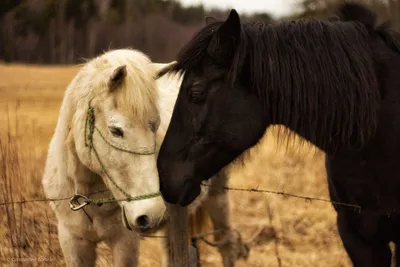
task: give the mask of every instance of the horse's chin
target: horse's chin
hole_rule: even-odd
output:
[[[166,219],[168,218],[163,218],[158,224],[152,227],[146,228],[132,227],[124,225],[128,230],[136,232],[144,237],[147,235],[153,234],[154,233],[158,231],[165,226],[168,220]]]
[[[137,232],[141,235],[141,236],[146,237],[146,235],[148,235],[152,234],[156,232],[160,229],[161,226],[157,226],[159,227],[148,228],[144,230],[140,229],[133,229]]]

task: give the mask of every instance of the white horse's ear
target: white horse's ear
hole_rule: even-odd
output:
[[[208,25],[212,23],[217,22],[217,19],[211,16],[207,16],[205,17],[206,25]]]
[[[156,70],[156,79],[158,79],[165,75],[167,73],[171,71],[176,67],[177,63],[177,61],[174,61],[166,64],[162,63],[152,63]]]
[[[120,86],[124,80],[127,74],[126,65],[122,65],[122,66],[117,67],[113,72],[108,82],[108,86],[110,91],[113,91],[120,87]]]

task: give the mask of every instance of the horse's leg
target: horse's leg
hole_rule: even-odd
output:
[[[60,223],[58,223],[58,236],[61,248],[62,249],[66,264],[66,266],[71,267],[91,267],[95,266],[96,256],[96,244],[92,242],[75,236],[71,234],[69,230]]]
[[[360,235],[357,228],[351,225],[359,225],[359,223],[354,223],[353,218],[350,218],[348,213],[339,211],[337,221],[339,233],[345,249],[349,256],[352,262],[354,267],[391,267],[391,251],[388,243],[381,242],[373,240],[370,240],[374,238],[366,238]]]
[[[106,241],[112,249],[113,259],[113,267],[134,267],[138,266],[139,251],[139,247],[140,243],[139,236],[136,232],[130,231],[121,224],[119,229],[112,235],[111,239]]]
[[[222,243],[218,248],[222,258],[224,267],[234,267],[237,259],[242,257],[247,259],[248,249],[242,242],[240,238],[238,238],[237,234],[231,231],[230,210],[229,200],[227,192],[222,188],[227,185],[228,178],[223,169],[216,176],[211,179],[212,182],[208,197],[204,203],[206,209],[212,221],[215,230],[223,229],[227,231],[216,232],[214,236],[215,243]]]
[[[380,215],[374,212],[369,212],[367,208],[360,211],[349,210],[339,205],[333,204],[337,213],[337,224],[339,233],[344,247],[352,262],[354,267],[390,267],[391,261],[391,251],[389,245],[389,240],[385,240],[385,236],[380,233],[380,229],[384,229],[385,226]],[[355,199],[360,198],[367,202],[373,203],[376,193],[371,185],[375,182],[376,178],[364,165],[367,163],[365,153],[361,151],[347,151],[345,152],[338,152],[335,157],[329,156],[327,153],[325,162],[327,174],[329,191],[331,200],[344,203],[353,203]]]
[[[394,262],[392,265],[392,266],[396,267],[400,267],[400,246],[399,246],[400,244],[397,244],[395,241],[394,243],[395,248],[394,250],[394,254],[395,254],[393,258]]]

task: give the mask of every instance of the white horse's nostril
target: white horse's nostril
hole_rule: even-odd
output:
[[[146,215],[142,215],[140,216],[136,219],[136,223],[138,226],[140,228],[144,230],[145,230],[149,227],[149,223],[150,221],[148,216]]]

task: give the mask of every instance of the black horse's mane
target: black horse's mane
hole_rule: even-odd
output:
[[[324,146],[328,144],[335,146],[361,146],[373,136],[377,126],[380,97],[379,86],[372,57],[371,44],[375,30],[376,15],[364,7],[356,4],[343,4],[338,10],[339,20],[332,22],[314,19],[265,23],[242,23],[240,39],[230,69],[230,81],[233,85],[238,82],[247,86],[264,102],[265,110],[271,119],[272,123],[283,124],[305,136],[310,141]],[[185,72],[194,68],[203,60],[212,37],[222,22],[207,25],[179,52],[177,69]],[[392,43],[388,46],[399,48],[398,42],[381,26],[378,31]]]

